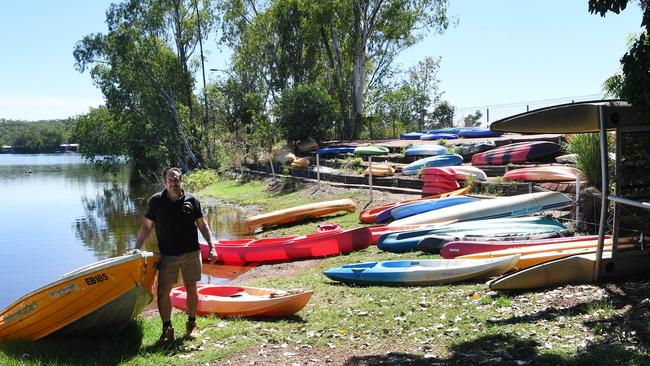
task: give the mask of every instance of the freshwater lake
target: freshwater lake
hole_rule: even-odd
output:
[[[160,185],[142,186],[129,185],[126,169],[116,177],[105,174],[85,162],[79,154],[0,154],[0,185],[4,193],[0,210],[0,310],[18,298],[46,284],[75,269],[102,259],[121,255],[134,245],[142,220],[147,199],[154,193],[163,189],[162,180]],[[215,237],[234,238],[238,221],[243,219],[241,211],[231,206],[207,206],[202,201],[204,214]],[[238,267],[214,265],[205,265],[202,283],[226,283],[246,269]],[[157,251],[154,234],[146,242],[146,250]]]

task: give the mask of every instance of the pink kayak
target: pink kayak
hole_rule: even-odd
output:
[[[539,167],[532,167],[516,169],[506,172],[503,177],[505,180],[516,181],[549,182],[574,182],[580,173],[577,169],[571,167],[561,166],[541,166]]]
[[[445,244],[440,251],[441,256],[446,259],[451,259],[459,256],[486,252],[502,250],[528,246],[564,243],[583,241],[589,241],[598,240],[598,235],[591,236],[581,236],[535,240],[507,241],[500,242],[492,241],[476,242],[478,241],[456,241]],[[610,239],[610,236],[605,237]]]

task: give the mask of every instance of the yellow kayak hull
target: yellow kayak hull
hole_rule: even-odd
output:
[[[65,275],[60,279],[30,293],[22,297],[0,312],[0,340],[36,340],[54,333],[61,335],[112,334],[119,332],[152,300],[159,256],[146,252],[132,254],[104,260],[81,268]]]

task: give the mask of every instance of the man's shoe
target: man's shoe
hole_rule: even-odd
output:
[[[188,321],[186,324],[186,333],[184,338],[186,339],[193,340],[197,338],[198,336],[198,332],[196,328],[196,322],[194,321]]]
[[[173,342],[175,339],[174,332],[174,328],[170,326],[163,329],[163,331],[159,339],[156,343],[158,345],[169,343]]]

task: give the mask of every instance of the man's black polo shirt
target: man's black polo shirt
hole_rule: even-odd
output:
[[[149,219],[155,222],[155,226],[159,249],[162,255],[179,255],[200,249],[198,239],[198,233],[195,221],[203,216],[199,202],[193,195],[183,192],[180,198],[174,202],[169,198],[166,189],[161,192],[154,194],[149,200],[146,211],[144,216]]]

